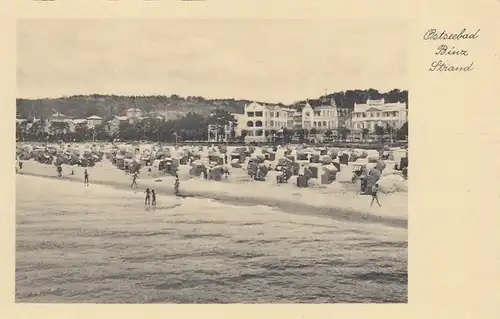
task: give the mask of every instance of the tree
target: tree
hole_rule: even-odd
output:
[[[350,133],[350,130],[348,128],[344,127],[340,127],[338,130],[339,135],[341,140],[344,141],[345,141]]]
[[[215,133],[213,131],[209,131],[209,137],[211,141],[215,139]]]
[[[237,126],[237,122],[233,115],[226,110],[221,108],[218,108],[213,110],[207,120],[207,124],[215,126],[218,132],[219,139],[218,142],[222,142],[225,137],[226,133],[226,128],[231,128],[232,131]]]
[[[138,140],[140,135],[138,133],[134,125],[127,121],[124,121],[120,123],[119,128],[119,134],[118,132],[119,139],[125,141]]]
[[[285,128],[283,128],[282,131],[283,144],[287,144],[291,142],[292,138],[294,132],[292,130]]]
[[[25,141],[24,140],[27,132],[27,123],[25,122],[16,122],[16,141],[21,140]]]
[[[69,124],[66,122],[52,122],[50,126],[50,135],[51,135],[53,139],[61,139],[63,135],[67,133],[69,130]]]
[[[240,139],[243,143],[245,141],[245,137],[248,135],[248,131],[246,130],[242,130],[241,133]]]
[[[368,136],[370,132],[369,129],[365,128],[363,128],[361,134],[362,132],[362,139],[365,140],[366,140],[366,139]]]
[[[267,129],[264,133],[266,138],[269,139],[269,137],[271,134],[272,133],[268,130]]]
[[[396,135],[396,139],[399,140],[407,140],[408,136],[408,122],[405,122],[401,128],[397,131]]]
[[[385,130],[383,126],[375,125],[375,134],[376,134],[379,141],[383,141],[383,138]]]
[[[327,139],[329,140],[331,139],[333,135],[333,131],[331,129],[327,129],[329,130],[326,130],[324,134]]]
[[[305,138],[307,133],[307,130],[305,129],[302,129],[298,130],[298,132],[299,143],[301,143],[301,144],[305,142]]]
[[[73,138],[77,141],[83,141],[88,138],[88,132],[87,125],[83,123],[77,123],[79,124],[75,124],[75,130]]]

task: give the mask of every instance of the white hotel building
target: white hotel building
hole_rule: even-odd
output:
[[[294,120],[293,116],[296,110],[272,105],[264,105],[254,102],[253,102],[245,107],[244,116],[239,118],[239,129],[247,131],[246,141],[266,141],[267,139],[265,132],[278,131],[283,128],[293,128],[294,124]]]
[[[373,133],[376,125],[384,127],[391,127],[398,130],[407,120],[407,113],[406,104],[401,102],[393,103],[385,103],[384,99],[378,100],[368,100],[366,104],[354,104],[354,111],[352,114],[352,127],[353,131],[360,132],[364,129],[368,129],[370,133]]]
[[[311,101],[308,101],[302,110],[302,128],[305,129],[310,130],[313,128],[319,132],[329,130],[336,130],[339,125],[338,109],[333,98],[328,102],[316,100],[315,103]],[[313,107],[310,103],[315,104]]]

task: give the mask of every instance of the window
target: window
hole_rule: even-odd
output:
[[[254,123],[252,121],[248,121],[247,123],[247,127],[254,127]]]
[[[261,130],[257,130],[256,132],[256,136],[262,136],[263,134],[263,130],[259,129]]]
[[[274,112],[270,112],[270,117],[273,118],[274,116]]]
[[[316,127],[317,124],[315,120],[313,123],[313,127]]]
[[[365,118],[366,116],[366,114],[364,112],[362,117]]]
[[[255,126],[258,127],[262,127],[263,125],[262,121],[256,121]]]
[[[262,117],[263,116],[263,112],[261,111],[257,111],[259,112],[255,112],[255,116],[258,117]]]
[[[248,131],[247,135],[250,136],[254,136],[254,132],[252,131]]]
[[[280,112],[276,112],[276,118],[279,118],[280,116]]]
[[[274,122],[272,119],[270,122],[270,126],[274,126]]]
[[[373,114],[374,113],[370,112],[370,117],[373,117]]]
[[[305,116],[308,117],[310,116],[310,112],[305,112]]]
[[[325,121],[323,121],[323,127],[326,127],[327,126],[327,122]]]
[[[247,116],[250,117],[254,117],[254,112],[247,112]]]
[[[314,115],[317,116],[321,116],[321,111],[314,111]]]
[[[378,111],[376,114],[377,117],[380,117],[380,113]]]
[[[318,123],[318,127],[321,127],[322,126],[321,123],[322,125],[321,121],[319,122]]]

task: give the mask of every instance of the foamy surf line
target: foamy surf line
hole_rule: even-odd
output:
[[[181,194],[185,197],[197,199],[208,199],[223,203],[239,206],[267,206],[271,208],[277,208],[286,213],[321,216],[343,221],[363,223],[377,223],[389,226],[407,229],[407,219],[399,218],[392,216],[382,216],[344,207],[338,207],[313,205],[306,203],[278,198],[252,197],[241,195],[223,193],[225,194],[216,193],[208,191],[193,191],[182,189]],[[82,183],[82,181],[69,177],[61,177],[29,172],[19,172],[20,175],[31,176],[41,178]],[[98,181],[92,181],[92,184],[111,187],[120,190],[126,190],[135,191],[135,189],[131,189],[128,185],[118,181]],[[162,195],[172,197],[175,195],[167,193]]]

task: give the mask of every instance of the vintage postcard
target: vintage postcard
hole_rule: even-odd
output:
[[[408,152],[408,47],[398,39],[407,37],[408,23],[403,20],[386,20],[371,28],[347,21],[338,26],[326,20],[148,20],[110,19],[60,20],[19,20],[17,24],[16,183],[16,302],[155,303],[390,303],[407,301]],[[381,47],[376,55],[365,47]]]
[[[420,15],[408,13],[419,6],[388,4],[366,4],[366,14],[332,5],[331,13],[296,3],[296,11],[274,15],[255,9],[209,14],[210,1],[175,1],[180,14],[162,17],[154,7],[161,1],[130,3],[102,1],[102,15],[88,9],[62,16],[70,6],[67,2],[56,12],[58,1],[29,5],[15,18],[15,125],[11,122],[13,159],[13,207],[15,282],[13,289],[15,304],[409,304],[410,274],[418,268],[409,265],[409,257],[422,238],[430,240],[440,215],[469,207],[477,176],[462,186],[447,164],[428,161],[471,142],[487,144],[486,126],[476,122],[478,129],[467,136],[459,131],[471,120],[461,111],[472,97],[465,97],[467,85],[489,74],[484,61],[500,61],[483,41],[494,38],[493,20],[457,23],[441,14],[425,23]],[[448,97],[455,79],[460,89]],[[494,92],[491,81],[481,89]],[[446,117],[452,103],[455,117]],[[440,109],[433,109],[439,101],[446,101]],[[123,9],[131,6],[130,17]],[[445,181],[435,182],[440,174]]]

